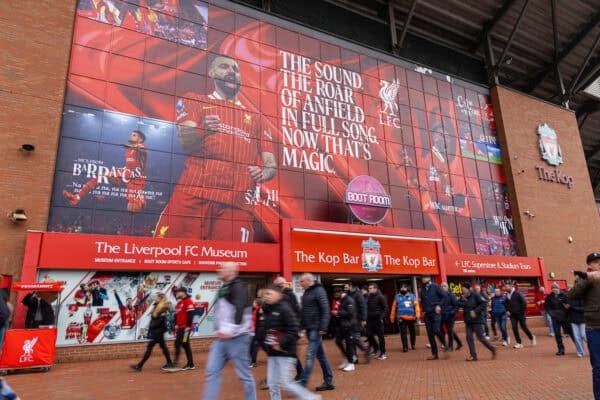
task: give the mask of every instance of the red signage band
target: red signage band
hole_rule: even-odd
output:
[[[525,257],[487,256],[467,254],[444,254],[445,258],[446,272],[448,276],[505,276],[509,277],[530,276],[541,276],[541,271],[538,258]]]
[[[65,286],[61,283],[57,282],[29,283],[15,282],[12,286],[12,291],[26,291],[49,292],[61,292]]]
[[[382,274],[439,274],[439,263],[436,243],[436,239],[412,239],[398,236],[363,233],[336,232],[305,229],[292,229],[291,236],[291,265],[292,271],[297,272]]]
[[[279,248],[277,244],[257,243],[244,243],[157,238],[98,235],[55,233],[44,233],[42,238],[39,262],[39,268],[52,269],[140,270],[148,271],[155,270],[197,270],[208,271],[215,270],[219,263],[226,261],[239,262],[241,271],[276,272],[280,270]]]

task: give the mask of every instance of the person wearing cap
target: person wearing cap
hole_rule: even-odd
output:
[[[185,287],[181,286],[175,290],[175,296],[178,301],[175,307],[175,346],[174,367],[170,368],[164,368],[165,370],[191,370],[195,369],[191,347],[189,339],[191,334],[193,322],[193,318],[195,311],[195,306]],[[185,352],[187,363],[180,369],[177,367],[182,346]]]
[[[578,271],[574,273],[580,278],[576,280],[574,286],[568,291],[567,296],[570,299],[583,299],[584,305],[584,317],[586,325],[586,335],[592,370],[593,392],[595,400],[600,400],[600,252],[595,252],[588,255],[586,261],[588,268],[588,272],[584,272]]]
[[[252,324],[252,308],[249,300],[247,284],[239,276],[239,264],[235,262],[222,262],[217,269],[217,277],[224,283],[218,293],[214,308],[214,322],[216,339],[212,342],[208,356],[205,374],[205,382],[203,400],[215,400],[219,398],[222,380],[221,375],[227,363],[231,361],[238,376],[244,387],[244,400],[256,400],[256,386],[250,367],[250,359],[248,350],[252,339],[250,335]]]
[[[510,319],[514,337],[516,342],[513,347],[520,350],[523,346],[519,332],[519,325],[528,338],[531,340],[531,345],[536,346],[536,338],[530,331],[527,325],[525,314],[527,303],[524,296],[517,290],[513,281],[505,282],[507,301],[506,303],[507,315]]]
[[[432,282],[430,275],[422,275],[422,284],[420,296],[428,338],[432,354],[427,360],[436,360],[439,358],[438,353],[438,347],[435,338],[437,337],[445,348],[445,338],[441,331],[441,303],[446,295],[436,283]]]
[[[560,286],[556,283],[551,284],[551,294],[548,295],[545,300],[544,305],[545,310],[550,314],[552,321],[554,336],[557,346],[558,351],[556,353],[557,356],[561,356],[565,354],[565,350],[561,332],[561,328],[564,333],[572,335],[570,331],[567,327],[567,314],[569,306],[566,295],[561,291]]]
[[[471,282],[465,282],[461,284],[462,296],[459,301],[459,305],[464,311],[464,319],[466,330],[466,338],[470,354],[466,361],[478,361],[475,345],[473,337],[474,332],[477,338],[492,354],[492,359],[496,358],[496,348],[489,342],[484,333],[484,325],[486,325],[487,305],[487,301],[478,293],[471,289]]]

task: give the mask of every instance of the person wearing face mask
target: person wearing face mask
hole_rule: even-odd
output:
[[[390,319],[392,323],[397,322],[399,328],[403,351],[404,352],[408,352],[408,344],[407,331],[410,336],[410,346],[414,351],[416,342],[416,336],[415,325],[417,316],[420,312],[418,300],[414,294],[409,292],[406,284],[402,284],[399,292],[394,298],[391,308]]]

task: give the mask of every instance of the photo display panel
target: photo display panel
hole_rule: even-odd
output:
[[[364,174],[379,181],[391,199],[391,207],[379,225],[390,227],[440,231],[446,252],[510,255],[517,254],[512,221],[489,91],[415,65],[394,63],[388,57],[315,37],[257,18],[200,1],[186,0],[109,1],[99,2],[79,0],[76,17],[49,226],[50,231],[251,242],[278,242],[280,218],[348,223],[350,213],[343,199],[349,181]]]

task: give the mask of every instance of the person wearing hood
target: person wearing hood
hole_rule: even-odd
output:
[[[330,309],[326,291],[320,283],[315,281],[314,276],[309,273],[304,273],[300,278],[300,284],[305,290],[301,300],[302,309],[301,314],[301,329],[305,330],[308,341],[304,370],[301,375],[299,381],[301,385],[306,386],[312,372],[315,358],[319,361],[323,374],[324,382],[316,388],[317,391],[334,390],[333,379],[333,373],[323,347],[322,340],[322,336],[326,334],[329,323],[330,315]]]
[[[251,338],[250,334],[252,325],[252,310],[248,295],[247,284],[239,278],[239,264],[235,262],[222,262],[217,269],[217,278],[224,282],[217,295],[214,314],[215,334],[216,338],[211,345],[207,361],[205,375],[204,400],[215,400],[219,398],[222,379],[221,374],[227,362],[231,361],[238,376],[244,387],[244,400],[256,400],[256,385],[250,369],[250,362],[249,349]]]

